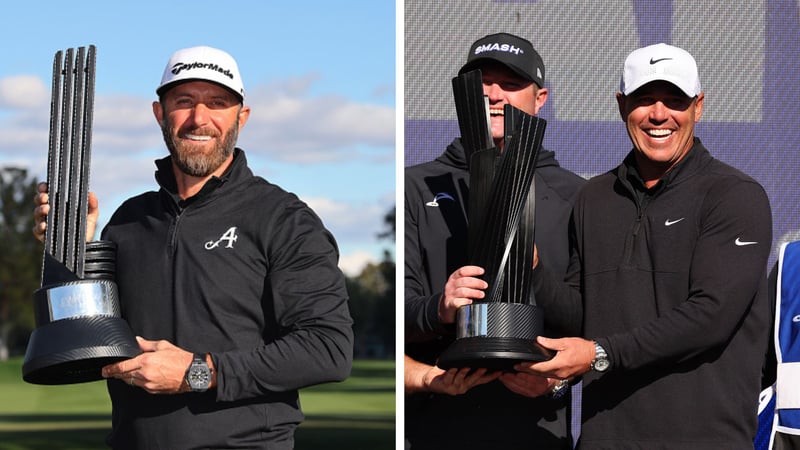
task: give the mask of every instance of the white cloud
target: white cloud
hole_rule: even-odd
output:
[[[341,256],[339,263],[339,267],[347,276],[352,277],[359,275],[366,265],[371,262],[375,262],[374,256],[367,252],[360,251]]]
[[[157,123],[152,112],[152,105],[153,99],[130,95],[115,94],[117,95],[110,95],[98,96],[95,105],[94,119],[95,123],[100,125],[118,128],[131,128],[152,127],[157,129]]]
[[[132,166],[128,158],[140,157],[143,151],[162,148],[161,134],[153,118],[149,101],[132,96],[113,96],[109,97],[97,96],[93,113],[92,136],[92,175],[93,181],[98,174],[113,174],[117,177]],[[15,108],[0,123],[0,165],[25,167],[40,180],[46,177],[45,169],[49,142],[50,113],[49,106],[40,105],[33,109]],[[152,179],[152,170],[138,174],[128,172],[124,179],[134,184],[149,183]],[[119,190],[119,184],[107,186],[112,190]],[[105,168],[99,163],[104,160],[110,160]],[[148,161],[148,166],[152,167],[152,162]]]
[[[258,149],[260,154],[277,160],[313,164],[365,158],[369,160],[390,161],[394,159],[394,136],[395,112],[392,106],[357,102],[338,95],[313,96],[309,92],[316,76],[308,76],[254,88],[247,100],[253,109],[250,121],[240,137],[240,147]],[[49,93],[40,79],[28,76],[13,76],[0,80],[0,105],[10,109],[0,124],[0,159],[12,154],[46,152],[49,132]],[[137,152],[162,146],[160,133],[151,111],[151,98],[115,95],[96,97],[93,113],[92,146],[99,151]]]
[[[342,237],[367,239],[373,243],[377,238],[377,234],[382,230],[384,217],[387,211],[387,206],[378,204],[377,198],[375,203],[369,204],[348,203],[329,199],[316,197],[318,198],[302,198],[321,218],[325,225],[336,235],[337,239]]]
[[[247,101],[253,108],[250,121],[241,136],[240,146],[266,159],[288,161],[298,166],[322,164],[333,166],[339,161],[392,164],[394,157],[394,112],[393,107],[359,102],[336,95],[313,95],[309,92],[317,77],[310,75],[255,88],[247,94]],[[153,179],[155,159],[166,155],[160,131],[152,114],[151,99],[129,95],[100,95],[95,98],[93,116],[91,186],[101,200],[101,222],[105,221],[122,200],[137,193],[158,188]],[[49,126],[49,90],[35,77],[18,76],[0,79],[0,107],[8,106],[0,117],[0,166],[23,167],[39,179],[45,179]],[[375,187],[376,199],[350,200],[339,193],[337,198],[304,198],[333,233],[342,250],[343,267],[347,271],[360,271],[365,263],[380,258],[379,249],[391,244],[377,241],[377,235],[383,228],[383,217],[392,203],[394,187],[387,179],[387,185]],[[15,96],[19,91],[29,94]]]
[[[394,254],[394,244],[388,241],[381,241],[377,236],[385,230],[384,217],[393,203],[385,203],[385,198],[377,199],[371,204],[363,204],[337,201],[327,198],[315,197],[313,198],[302,198],[321,218],[326,228],[330,230],[337,242],[342,253],[342,259],[347,262],[348,268],[359,273],[366,262],[378,262],[383,256],[383,250],[391,249]]]
[[[314,77],[305,77],[293,83],[281,83],[265,86],[248,95],[248,102],[252,109],[250,120],[241,137],[242,146],[249,148],[262,148],[265,153],[278,160],[305,163],[318,163],[353,159],[353,148],[371,148],[373,153],[368,150],[361,150],[361,157],[379,159],[394,157],[395,109],[391,106],[355,102],[337,95],[313,96],[309,93]]]
[[[49,105],[50,99],[50,89],[38,77],[30,75],[18,75],[0,79],[0,107],[11,108],[31,109],[45,105]]]

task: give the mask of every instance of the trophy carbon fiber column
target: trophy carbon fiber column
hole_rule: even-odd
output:
[[[485,298],[458,309],[456,339],[439,358],[437,365],[445,370],[454,367],[488,368],[495,370],[509,370],[518,361],[538,361],[549,359],[551,355],[534,341],[543,330],[543,314],[533,298],[532,283],[535,201],[533,178],[546,124],[544,120],[527,114],[509,105],[505,105],[504,114],[506,128],[504,150],[501,155],[495,147],[467,149],[470,175],[469,231],[469,263],[485,268],[484,278],[489,285]],[[462,133],[473,126],[481,128],[480,112],[458,114]],[[458,110],[467,101],[458,97],[475,98],[475,91],[469,94],[453,89]],[[482,89],[482,85],[472,83],[472,89]],[[457,77],[472,76],[473,71]],[[474,122],[462,124],[462,120]]]
[[[88,191],[96,52],[93,46],[57,52],[54,57],[53,70],[48,164],[48,181],[50,202],[42,268],[42,287],[34,293],[34,311],[36,328],[30,337],[22,370],[24,381],[35,384],[70,384],[102,379],[101,368],[105,365],[138,355],[141,351],[128,325],[121,317],[117,288],[114,281],[116,247],[112,242],[96,241],[86,244],[86,220],[88,209]]]

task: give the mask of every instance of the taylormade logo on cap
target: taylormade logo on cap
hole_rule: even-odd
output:
[[[176,51],[171,57],[166,67],[160,84],[156,92],[160,96],[173,85],[181,81],[200,80],[213,82],[231,90],[243,100],[244,96],[244,89],[236,62],[229,54],[221,50],[205,46],[199,46]]]
[[[626,58],[620,83],[620,90],[624,95],[628,95],[649,82],[656,81],[666,81],[673,84],[683,91],[689,97],[693,97],[701,93],[701,88],[696,61],[689,53],[680,48],[662,43],[660,43],[635,50]]]
[[[178,75],[181,71],[185,70],[198,69],[206,69],[210,70],[217,71],[228,77],[232,80],[234,77],[230,70],[220,67],[216,64],[212,63],[201,63],[203,62],[183,63],[179,62],[174,65],[171,71],[174,75]]]

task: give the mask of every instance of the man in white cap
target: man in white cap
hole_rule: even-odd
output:
[[[560,321],[561,327],[585,338],[540,339],[540,344],[557,352],[552,361],[519,364],[516,369],[567,380],[583,376],[583,426],[578,448],[677,449],[740,449],[753,447],[762,363],[770,325],[765,272],[771,245],[771,212],[766,192],[754,179],[714,158],[694,134],[694,125],[701,119],[704,103],[696,63],[689,53],[672,45],[658,44],[633,51],[625,61],[617,102],[634,148],[618,167],[589,181],[575,203],[570,269],[564,282],[553,274],[545,257],[535,258],[535,294],[548,319]]]
[[[123,315],[139,338],[141,355],[103,368],[113,406],[112,432],[107,441],[113,448],[240,448],[293,449],[295,429],[303,419],[298,399],[298,388],[348,377],[351,368],[353,337],[343,273],[337,268],[338,252],[335,241],[312,210],[295,196],[251,173],[243,150],[235,147],[238,135],[250,115],[250,107],[244,105],[245,92],[237,64],[228,53],[209,47],[191,47],[172,54],[157,90],[159,100],[153,103],[153,113],[161,128],[170,156],[156,161],[159,190],[130,198],[113,214],[101,237],[117,245],[116,277]],[[45,184],[37,197],[35,234],[42,239],[48,207]],[[93,200],[91,211],[91,237],[98,207]]]

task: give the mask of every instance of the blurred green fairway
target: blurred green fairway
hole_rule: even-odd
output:
[[[0,364],[0,450],[40,449],[79,450],[106,449],[104,439],[110,428],[110,403],[104,382],[97,382],[57,386],[42,386],[25,383],[21,376],[22,358],[14,358]],[[362,360],[354,362],[352,374],[345,382],[316,386],[301,391],[301,403],[306,419],[296,433],[295,448],[299,450],[348,449],[390,450],[395,448],[395,361]]]

